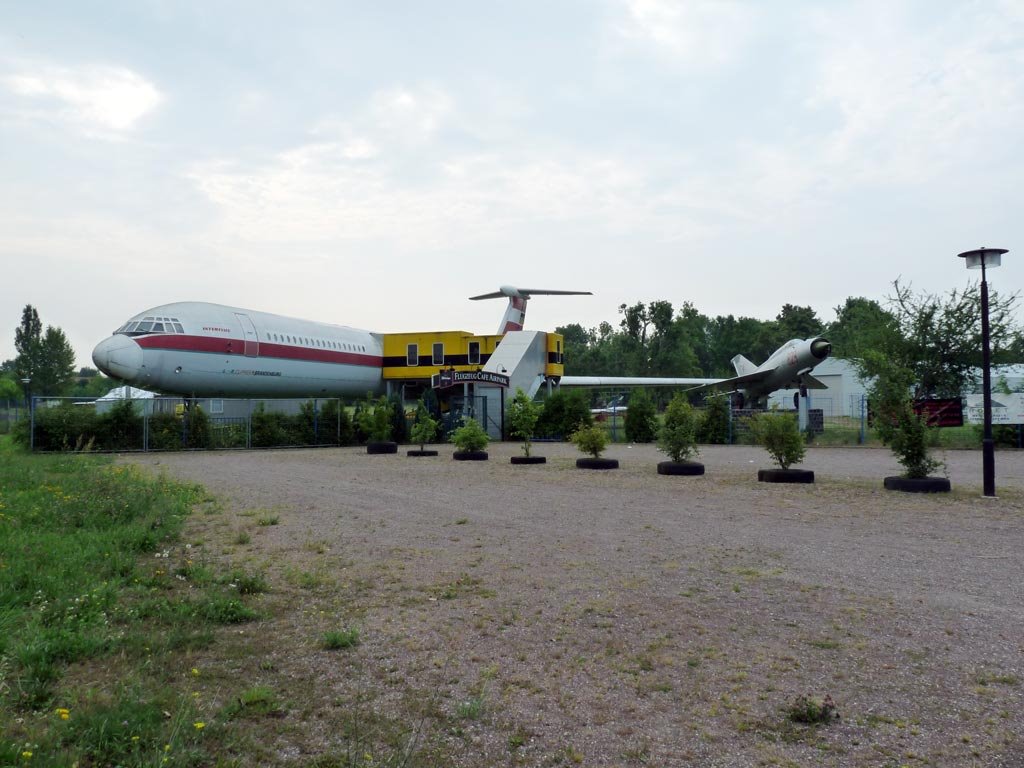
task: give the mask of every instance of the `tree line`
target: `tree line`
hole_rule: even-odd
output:
[[[881,358],[911,371],[915,396],[960,396],[972,385],[973,372],[982,366],[980,297],[977,284],[941,295],[914,291],[910,285],[895,280],[892,294],[881,302],[863,297],[848,297],[831,322],[822,321],[811,307],[785,303],[772,321],[733,315],[706,316],[688,301],[677,309],[667,299],[620,306],[617,327],[607,320],[590,329],[572,323],[555,329],[564,336],[566,375],[728,377],[735,375],[730,360],[739,353],[759,364],[789,339],[825,336],[833,343],[833,356],[853,361],[865,376],[874,376]],[[1024,363],[1024,333],[1018,319],[1019,294],[1002,295],[991,291],[989,300],[993,365]]]

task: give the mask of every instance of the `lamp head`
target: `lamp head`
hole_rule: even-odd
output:
[[[965,252],[958,254],[958,257],[964,258],[968,269],[979,269],[983,267],[991,268],[1000,266],[1001,260],[1001,255],[1009,251],[1007,249],[982,247],[982,248]]]

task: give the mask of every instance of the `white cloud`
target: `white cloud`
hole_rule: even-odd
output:
[[[1018,141],[1024,117],[1024,50],[1013,38],[1022,31],[1020,21],[979,6],[966,8],[942,26],[917,25],[889,5],[858,7],[859,15],[856,19],[841,13],[821,15],[818,26],[823,57],[809,106],[835,109],[841,123],[822,145],[822,160],[852,180],[893,183],[924,182],[950,167]]]
[[[155,85],[129,69],[117,67],[92,67],[76,70],[48,66],[18,72],[3,77],[0,81],[10,92],[27,100],[49,99],[54,104],[55,114],[59,119],[89,132],[98,130],[121,133],[133,130],[140,120],[159,105],[163,97]]]
[[[755,26],[757,7],[731,0],[690,0],[684,3],[677,0],[623,0],[627,19],[619,26],[619,32],[626,38],[652,43],[661,51],[693,68],[705,68],[723,65],[736,57],[748,43]]]

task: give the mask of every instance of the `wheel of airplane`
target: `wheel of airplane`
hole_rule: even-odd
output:
[[[619,461],[616,459],[587,457],[589,458],[581,458],[576,460],[576,468],[604,470],[615,469],[619,467]]]
[[[810,484],[814,483],[814,472],[810,470],[794,469],[780,469],[758,470],[758,478],[759,482],[776,483],[805,484]]]
[[[658,462],[657,469],[657,473],[661,475],[682,476],[697,476],[704,475],[705,471],[704,465],[698,462],[684,461],[680,462],[668,461]]]
[[[889,476],[884,479],[884,488],[890,490],[914,493],[942,493],[951,491],[951,482],[946,478],[936,477],[910,478],[902,476]]]

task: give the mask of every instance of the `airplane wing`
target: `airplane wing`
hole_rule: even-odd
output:
[[[691,388],[694,390],[709,389],[713,391],[724,392],[732,392],[742,388],[746,385],[762,381],[768,377],[771,371],[761,371],[744,375],[726,379],[710,380],[706,380]]]
[[[590,376],[562,376],[559,382],[559,387],[606,387],[610,388],[619,387],[646,387],[661,386],[694,387],[700,385],[710,385],[721,381],[717,379],[697,378],[668,378],[646,377],[612,377]]]
[[[828,389],[827,385],[809,374],[803,374],[798,378],[798,382],[808,389]]]

